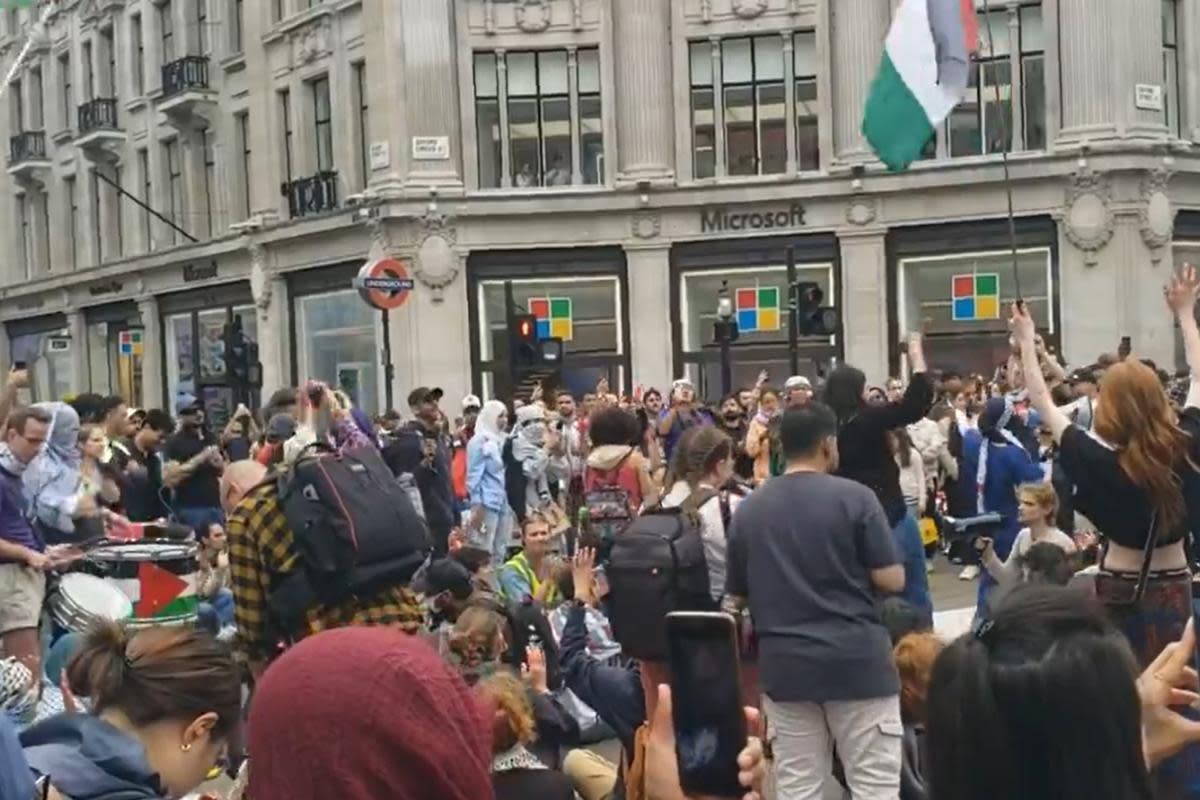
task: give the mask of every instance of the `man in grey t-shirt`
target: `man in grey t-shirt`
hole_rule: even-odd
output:
[[[836,744],[854,800],[895,800],[899,791],[902,734],[898,682],[888,634],[878,616],[875,592],[894,593],[903,590],[904,578],[884,511],[873,492],[861,484],[828,474],[837,468],[837,422],[832,410],[816,404],[786,411],[779,435],[787,465],[786,473],[770,480],[741,504],[729,532],[726,591],[737,602],[748,603],[759,639],[759,667],[767,719],[774,742],[779,797],[819,799],[832,771],[832,744]]]

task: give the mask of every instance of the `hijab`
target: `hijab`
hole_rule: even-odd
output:
[[[70,405],[60,402],[37,403],[33,407],[47,413],[52,418],[43,450],[30,463],[23,476],[24,493],[31,517],[59,530],[70,533],[75,529],[71,519],[74,512],[81,482],[80,466],[81,456],[78,445],[80,422],[78,414]]]
[[[995,397],[988,400],[979,418],[978,425],[982,438],[979,454],[976,479],[978,512],[982,514],[986,513],[984,498],[984,489],[987,473],[989,444],[1001,446],[1011,445],[1023,449],[1022,443],[1011,430],[1014,420],[1014,408],[1010,398],[1001,398]]]
[[[482,436],[493,441],[498,445],[502,444],[505,434],[499,427],[499,420],[500,416],[507,413],[507,408],[503,403],[497,400],[489,400],[483,406],[477,418],[475,428],[475,435]]]

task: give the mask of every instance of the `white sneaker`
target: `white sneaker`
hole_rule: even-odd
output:
[[[977,565],[968,565],[962,570],[958,576],[959,580],[968,581],[972,581],[979,577],[980,573],[980,567]]]
[[[935,570],[935,566],[932,560],[926,560],[926,574],[932,574]]]

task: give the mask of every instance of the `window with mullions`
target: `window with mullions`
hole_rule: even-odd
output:
[[[475,52],[474,59],[476,130],[480,188],[558,186],[603,183],[605,166],[598,50],[593,48],[575,51],[559,50],[504,52]]]
[[[689,270],[679,274],[679,311],[683,366],[704,399],[716,402],[722,393],[719,350],[714,340],[714,327],[721,291],[725,290],[734,306],[739,332],[738,341],[733,345],[732,374],[734,386],[753,386],[759,373],[765,370],[777,388],[790,373],[790,358],[788,346],[789,322],[786,266],[781,263],[758,266]],[[797,280],[816,282],[827,298],[836,297],[835,270],[830,262],[797,264]],[[817,375],[816,364],[826,356],[835,342],[832,337],[800,337],[802,371],[815,379]]]
[[[313,116],[315,128],[317,152],[317,168],[318,172],[330,171],[334,168],[331,111],[329,78],[325,77],[311,82],[313,101]]]
[[[1164,87],[1165,103],[1164,107],[1165,121],[1170,133],[1176,136],[1182,136],[1180,72],[1179,67],[1178,36],[1178,0],[1163,0],[1163,41]]]
[[[1012,252],[1003,250],[912,257],[900,259],[897,275],[898,331],[906,331],[923,323],[926,336],[926,352],[931,363],[962,372],[990,374],[995,365],[1004,362],[1008,349],[1007,308],[1020,296],[1029,307],[1047,341],[1054,344],[1057,327],[1053,302],[1055,279],[1051,250],[1045,246],[1019,249],[1015,268]]]
[[[1040,3],[1027,2],[1017,7],[993,11],[988,15],[980,13],[979,49],[972,63],[966,97],[954,110],[925,150],[925,158],[942,158],[992,154],[1008,150],[1040,150],[1046,147],[1046,106],[1043,13]],[[1014,17],[1017,24],[1014,30],[1010,23]]]
[[[623,385],[624,351],[620,278],[615,275],[577,275],[566,278],[532,278],[511,280],[514,302],[519,309],[536,314],[544,310],[547,315],[539,317],[552,334],[564,339],[563,384],[579,395],[593,390],[600,377],[607,377],[615,392]],[[510,387],[497,385],[497,378],[506,382],[508,371],[508,333],[505,311],[505,280],[487,279],[478,283],[478,301],[480,356],[484,395],[491,396]]]
[[[689,44],[694,177],[702,179],[723,175],[783,174],[791,169],[810,170],[819,169],[816,38],[812,30],[791,34],[790,41],[777,34],[723,39],[715,46],[706,40]],[[794,126],[795,152],[789,152],[789,125]]]

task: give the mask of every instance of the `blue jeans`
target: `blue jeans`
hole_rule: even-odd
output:
[[[467,532],[468,543],[473,547],[485,550],[492,554],[492,563],[494,568],[498,570],[505,562],[509,545],[512,539],[512,513],[506,508],[502,511],[494,511],[486,508],[481,530],[472,530]]]
[[[198,622],[200,627],[214,634],[218,633],[221,629],[234,623],[234,600],[232,591],[222,587],[210,600],[199,602],[198,607]]]
[[[193,507],[191,508],[178,508],[174,510],[173,518],[175,522],[187,526],[196,532],[197,538],[207,531],[208,526],[214,523],[224,525],[224,513],[219,507]]]
[[[903,563],[905,575],[905,587],[899,596],[918,610],[927,624],[932,625],[932,603],[929,590],[924,549],[917,520],[910,514],[906,514],[904,518],[893,527],[892,532],[898,555]]]

